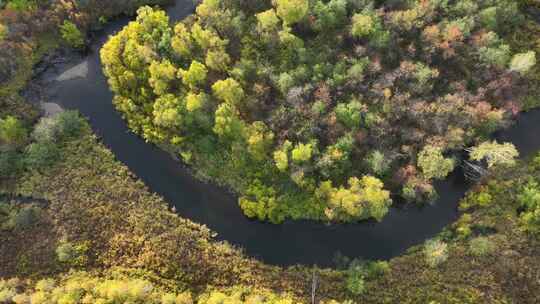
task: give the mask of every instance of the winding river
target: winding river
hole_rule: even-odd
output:
[[[218,239],[243,248],[248,255],[272,264],[289,265],[300,263],[308,265],[331,266],[337,253],[350,257],[360,257],[368,259],[388,259],[402,253],[408,248],[434,236],[458,217],[457,204],[469,186],[464,182],[461,173],[454,173],[446,181],[436,184],[440,199],[433,204],[420,208],[416,206],[393,208],[381,223],[368,222],[356,224],[327,225],[323,223],[307,221],[287,222],[279,226],[250,220],[242,214],[235,196],[214,185],[200,182],[191,176],[189,172],[169,155],[130,132],[124,122],[111,103],[112,95],[100,67],[99,50],[109,35],[115,33],[128,22],[127,18],[110,23],[103,31],[98,33],[87,56],[73,66],[47,70],[38,80],[45,82],[47,99],[60,104],[63,108],[76,109],[88,118],[93,129],[107,147],[113,151],[117,158],[146,183],[151,190],[162,196],[173,205],[181,216],[206,225],[218,234]],[[511,140],[518,148],[523,156],[540,149],[540,123],[536,123],[540,116],[540,110],[521,115],[514,126],[497,136],[503,140]],[[194,11],[193,0],[182,0],[167,9],[172,20],[179,20]],[[56,75],[55,81],[50,81],[52,73]]]

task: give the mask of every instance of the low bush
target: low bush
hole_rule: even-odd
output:
[[[346,281],[346,287],[348,291],[354,295],[359,295],[364,293],[366,285],[366,281],[374,279],[379,277],[389,272],[390,268],[388,263],[384,261],[371,261],[353,260],[350,264],[348,269],[346,272],[347,276]]]
[[[540,233],[540,186],[537,181],[531,180],[526,185],[522,187],[519,194],[517,198],[520,205],[523,210],[520,215],[520,220],[523,229],[531,233]]]
[[[431,267],[436,267],[445,262],[448,258],[448,247],[446,243],[440,240],[430,240],[425,243],[424,248],[424,254],[426,263]]]
[[[34,127],[32,134],[32,138],[37,142],[56,142],[76,137],[80,134],[84,126],[84,120],[77,111],[64,111],[52,117],[43,117]]]
[[[495,244],[491,240],[486,237],[478,237],[471,239],[469,242],[469,250],[472,255],[477,256],[479,257],[488,255],[494,251],[495,249]]]
[[[20,230],[29,228],[36,223],[39,218],[41,213],[41,209],[35,206],[16,206],[6,203],[0,203],[0,230],[7,230],[18,229]]]
[[[62,242],[56,249],[57,260],[71,266],[85,266],[88,261],[87,253],[89,250],[89,244],[86,242],[78,244],[73,243],[69,242]]]

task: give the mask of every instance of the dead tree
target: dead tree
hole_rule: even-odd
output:
[[[312,275],[311,294],[311,303],[313,304],[317,304],[316,301],[316,293],[318,285],[318,277],[316,273],[316,268],[313,268]]]

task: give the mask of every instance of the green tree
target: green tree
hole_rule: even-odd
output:
[[[195,42],[205,51],[216,48],[220,48],[225,47],[228,43],[228,41],[220,38],[219,35],[212,30],[203,28],[199,23],[195,23],[191,29],[191,35]]]
[[[423,174],[426,179],[430,179],[434,178],[441,179],[447,176],[454,168],[455,164],[454,160],[449,158],[445,158],[442,153],[442,148],[428,145],[423,148],[423,149],[418,155],[418,166],[422,171]]]
[[[196,11],[197,15],[198,15],[204,18],[207,17],[211,16],[218,11],[221,11],[220,4],[221,0],[204,0],[197,6]]]
[[[28,131],[20,120],[12,116],[8,116],[3,119],[0,119],[0,143],[8,148],[18,148],[26,142],[28,135]]]
[[[248,217],[255,217],[261,220],[269,219],[272,222],[277,224],[283,221],[283,217],[279,210],[279,205],[276,198],[276,191],[271,187],[266,186],[259,180],[255,180],[248,188],[246,192],[246,196],[239,199],[239,204],[240,206]],[[250,201],[249,197],[255,198]]]
[[[177,71],[176,67],[168,60],[164,60],[162,61],[153,61],[150,65],[148,70],[150,74],[149,81],[150,86],[154,89],[154,93],[157,95],[162,95],[168,93],[173,83],[176,79]]]
[[[359,13],[353,16],[352,19],[351,34],[353,37],[360,38],[367,37],[373,34],[377,30],[376,19],[373,15],[369,14]]]
[[[339,121],[347,127],[351,129],[356,129],[360,127],[361,120],[362,118],[363,106],[358,100],[354,99],[348,103],[339,103],[335,109],[336,115]]]
[[[478,53],[479,51],[480,60],[488,64],[495,66],[499,68],[505,68],[510,60],[510,46],[506,44],[501,44],[494,47],[483,47],[479,48]]]
[[[497,17],[497,10],[498,10],[496,6],[492,6],[481,10],[478,15],[479,15],[480,22],[481,22],[483,26],[487,28],[487,29],[494,30],[496,29],[498,24]]]
[[[287,170],[289,165],[289,152],[292,147],[292,143],[288,141],[285,141],[280,148],[274,152],[273,156],[275,164],[278,169],[279,170],[283,172]]]
[[[137,11],[136,23],[132,24],[134,30],[140,34],[137,37],[142,45],[151,44],[152,48],[156,49],[163,40],[164,37],[171,37],[171,30],[169,26],[169,18],[163,10],[158,9],[154,9],[148,6],[142,6]]]
[[[211,69],[218,72],[226,72],[231,62],[231,58],[230,57],[224,49],[220,48],[218,49],[208,51],[205,60],[206,65]]]
[[[174,29],[174,35],[171,41],[171,46],[176,55],[177,56],[183,58],[189,58],[191,55],[194,42],[190,32],[184,23],[178,23]]]
[[[325,212],[328,218],[334,220],[363,219],[372,217],[380,221],[387,212],[391,203],[390,192],[383,189],[384,184],[377,178],[370,176],[365,176],[360,179],[352,177],[348,180],[349,188],[342,187],[338,188],[333,188],[330,182],[322,182],[317,191],[319,196],[326,198],[328,206]]]
[[[201,93],[197,94],[190,92],[186,97],[186,109],[190,112],[196,111],[200,109],[205,105],[206,101],[208,98],[205,93]]]
[[[279,24],[280,21],[274,9],[269,9],[269,10],[259,13],[256,15],[258,22],[258,30],[261,32],[268,32],[277,31]]]
[[[212,89],[215,97],[229,104],[233,105],[237,105],[242,101],[244,97],[244,93],[243,89],[239,83],[235,79],[231,78],[228,78],[224,80],[220,80],[216,82],[212,85]]]
[[[313,144],[308,144],[298,143],[294,148],[292,151],[292,161],[299,164],[299,163],[303,163],[309,161],[312,157],[314,153],[314,148]]]
[[[60,27],[60,31],[61,35],[65,42],[66,42],[71,46],[75,48],[80,48],[84,47],[85,43],[84,41],[84,37],[82,33],[77,27],[75,24],[67,20],[65,20],[63,24]]]
[[[309,0],[274,0],[274,4],[276,8],[277,14],[285,23],[291,25],[296,23],[300,21],[307,15],[309,8]]]
[[[215,133],[222,137],[232,139],[237,139],[241,138],[244,132],[244,124],[242,120],[238,117],[237,111],[234,106],[228,103],[222,103],[217,107],[215,114],[215,122],[213,130]]]
[[[169,128],[181,126],[182,122],[182,116],[179,98],[172,94],[168,94],[160,97],[156,100],[153,106],[153,114],[154,118],[153,121],[155,125],[163,127],[169,127]]]
[[[255,159],[260,161],[266,158],[271,146],[273,142],[274,136],[273,132],[261,121],[257,121],[252,123],[250,128],[247,129],[247,135],[248,151]]]
[[[192,90],[204,84],[206,80],[208,72],[205,65],[195,60],[193,60],[188,70],[179,70],[179,73],[182,79],[183,84],[187,86]]]
[[[347,0],[331,0],[326,3],[320,0],[315,2],[313,11],[315,18],[316,16],[314,27],[317,31],[326,32],[342,27],[346,21],[347,13]]]

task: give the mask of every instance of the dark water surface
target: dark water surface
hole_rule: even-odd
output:
[[[242,213],[235,197],[219,187],[197,181],[177,162],[164,152],[131,133],[111,103],[112,95],[100,67],[99,50],[109,35],[117,31],[127,23],[127,18],[109,24],[103,33],[98,33],[89,55],[83,60],[88,62],[89,71],[88,77],[52,83],[48,88],[51,101],[60,103],[64,108],[76,109],[89,119],[91,126],[108,148],[155,192],[162,196],[173,205],[181,216],[206,225],[218,234],[218,238],[244,248],[247,254],[272,264],[289,265],[298,263],[310,265],[331,266],[337,252],[350,257],[361,257],[369,259],[387,259],[403,253],[407,248],[434,236],[457,218],[457,203],[468,187],[459,173],[454,173],[446,181],[436,184],[440,198],[435,204],[420,208],[413,206],[400,209],[392,208],[381,223],[370,223],[331,225],[308,221],[286,222],[280,226],[248,220]],[[515,126],[501,133],[500,138],[513,141],[524,156],[540,148],[540,125],[537,121],[540,117],[540,110],[521,115]],[[175,6],[169,8],[168,12],[173,20],[179,20],[194,11],[192,0],[177,1]]]

